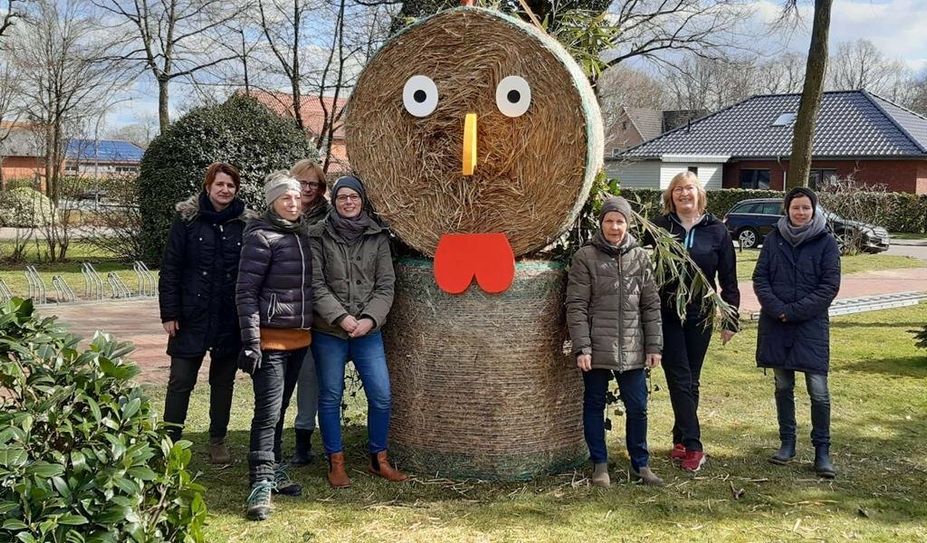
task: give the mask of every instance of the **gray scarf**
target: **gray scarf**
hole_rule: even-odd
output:
[[[816,237],[821,233],[825,231],[827,227],[826,219],[819,213],[815,213],[810,222],[800,226],[795,226],[790,223],[787,216],[783,216],[778,222],[777,227],[780,234],[792,247],[797,247],[806,242]]]

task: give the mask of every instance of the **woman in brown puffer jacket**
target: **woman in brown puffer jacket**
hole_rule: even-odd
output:
[[[649,455],[647,444],[647,392],[645,368],[654,368],[660,364],[662,344],[660,301],[649,257],[627,230],[632,214],[628,201],[619,197],[612,197],[605,202],[599,216],[600,228],[592,240],[577,251],[573,258],[569,274],[566,298],[567,321],[577,365],[583,373],[584,385],[583,421],[585,437],[594,469],[592,483],[598,486],[610,486],[605,439],[604,414],[609,380],[615,376],[626,412],[626,444],[631,460],[633,474],[645,484],[661,485],[663,481],[648,468]]]

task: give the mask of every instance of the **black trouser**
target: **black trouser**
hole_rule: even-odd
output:
[[[282,424],[281,411],[288,405],[296,385],[299,372],[308,347],[287,351],[273,350],[263,351],[261,367],[255,370],[252,376],[255,403],[250,435],[249,476],[251,485],[260,480],[273,480],[275,464],[279,461],[279,448],[282,435]]]
[[[205,355],[191,358],[172,357],[164,411],[164,422],[180,425],[168,427],[168,434],[175,441],[181,438],[183,425],[187,415],[190,396],[195,386],[200,368]],[[235,376],[237,369],[237,353],[219,358],[210,353],[209,381],[210,387],[210,438],[225,438],[229,422]]]
[[[683,444],[687,450],[702,451],[702,444],[700,440],[700,427],[697,412],[699,401],[700,374],[706,353],[711,339],[713,326],[703,318],[688,318],[683,322],[674,314],[662,311],[663,333],[663,351],[662,364],[666,377],[674,413],[673,444]]]

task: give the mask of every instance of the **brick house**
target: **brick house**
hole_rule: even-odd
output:
[[[325,126],[326,110],[330,117],[333,110],[338,116],[347,104],[347,98],[340,98],[336,101],[333,97],[324,97],[320,100],[317,95],[302,96],[300,110],[307,132],[314,138],[319,136]],[[329,174],[337,174],[348,171],[350,168],[347,156],[343,116],[336,122],[331,145],[331,163],[328,170]],[[295,118],[292,103],[292,94],[259,90],[252,90],[248,94],[277,114],[289,118]]]
[[[703,110],[670,110],[662,111],[658,109],[622,107],[611,124],[606,145],[607,150],[614,156],[618,156],[626,149],[634,147],[644,142],[655,138],[664,133],[709,113]]]
[[[12,180],[29,180],[39,184],[45,176],[44,155],[39,137],[33,130],[26,126],[10,126],[9,134],[0,144],[0,188],[5,190],[8,182]],[[3,125],[0,129],[5,131],[8,127]]]
[[[794,122],[800,99],[798,94],[755,96],[682,126],[606,160],[606,168],[610,175],[617,176],[625,187],[664,188],[676,173],[687,170],[696,172],[709,189],[732,188],[783,188],[789,165]],[[852,177],[861,184],[882,185],[893,191],[927,194],[927,119],[888,100],[863,90],[824,92],[815,128],[809,184],[812,188],[829,177]]]

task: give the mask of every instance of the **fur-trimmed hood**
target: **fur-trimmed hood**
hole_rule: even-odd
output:
[[[182,221],[190,223],[196,220],[200,213],[199,198],[200,194],[197,193],[182,201],[175,204],[175,209]],[[231,220],[241,220],[245,222],[249,222],[254,219],[260,217],[260,214],[246,207],[242,214]]]

